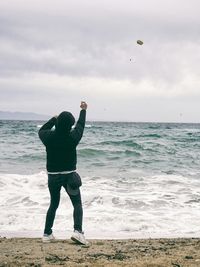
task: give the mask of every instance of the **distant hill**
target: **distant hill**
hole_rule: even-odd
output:
[[[4,111],[0,111],[0,120],[45,120],[49,119],[50,116],[42,114],[33,113],[29,112],[14,112]]]

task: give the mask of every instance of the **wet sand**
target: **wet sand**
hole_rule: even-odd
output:
[[[24,266],[28,267],[32,266],[36,267],[45,266],[67,266],[71,267],[76,266],[100,267],[109,266],[113,267],[118,266],[145,267],[200,267],[200,239],[185,238],[175,239],[142,239],[136,240],[132,239],[120,240],[90,240],[90,245],[89,247],[78,245],[69,240],[57,240],[52,243],[42,243],[40,238],[6,238],[0,237],[0,267]]]

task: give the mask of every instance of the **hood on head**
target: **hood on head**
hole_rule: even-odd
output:
[[[75,118],[74,117],[70,112],[64,111],[62,113],[61,112],[57,118],[56,129],[56,130],[60,132],[63,132],[70,131],[72,126],[73,126],[75,122]]]

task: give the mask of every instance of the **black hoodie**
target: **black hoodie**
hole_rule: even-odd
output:
[[[47,172],[58,172],[75,170],[77,161],[76,147],[81,139],[84,131],[86,114],[86,110],[81,110],[80,113],[79,118],[74,129],[71,129],[73,124],[75,123],[75,119],[71,113],[66,111],[62,112],[57,118],[55,117],[52,118],[40,128],[39,132],[39,136],[46,148],[47,156]],[[51,130],[53,126],[55,126],[55,130]]]

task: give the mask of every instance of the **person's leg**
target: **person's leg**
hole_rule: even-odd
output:
[[[74,226],[74,230],[76,230],[82,233],[82,227],[83,213],[81,197],[80,189],[78,194],[74,196],[69,194],[69,196],[73,205],[74,210],[73,213]]]
[[[47,212],[45,225],[44,234],[50,235],[52,232],[52,227],[54,222],[56,211],[59,205],[60,199],[60,192],[61,186],[59,182],[59,176],[57,175],[48,175],[48,186],[50,194],[50,204],[49,208]]]
[[[83,213],[81,196],[80,189],[78,188],[75,190],[71,190],[70,192],[69,188],[68,179],[72,179],[72,175],[75,175],[73,174],[69,174],[65,175],[62,175],[62,184],[69,196],[72,203],[74,209],[73,211],[74,229],[80,232],[82,232],[82,227]]]
[[[81,195],[79,187],[78,188],[74,188],[70,187],[69,182],[68,184],[68,179],[72,178],[77,178],[77,173],[76,175],[75,173],[76,177],[72,177],[70,176],[75,174],[68,174],[68,176],[64,178],[63,176],[63,186],[68,194],[70,198],[74,209],[73,213],[74,225],[74,231],[71,237],[72,240],[78,244],[89,245],[89,243],[85,238],[84,234],[82,230],[82,226],[83,214],[82,204]]]

